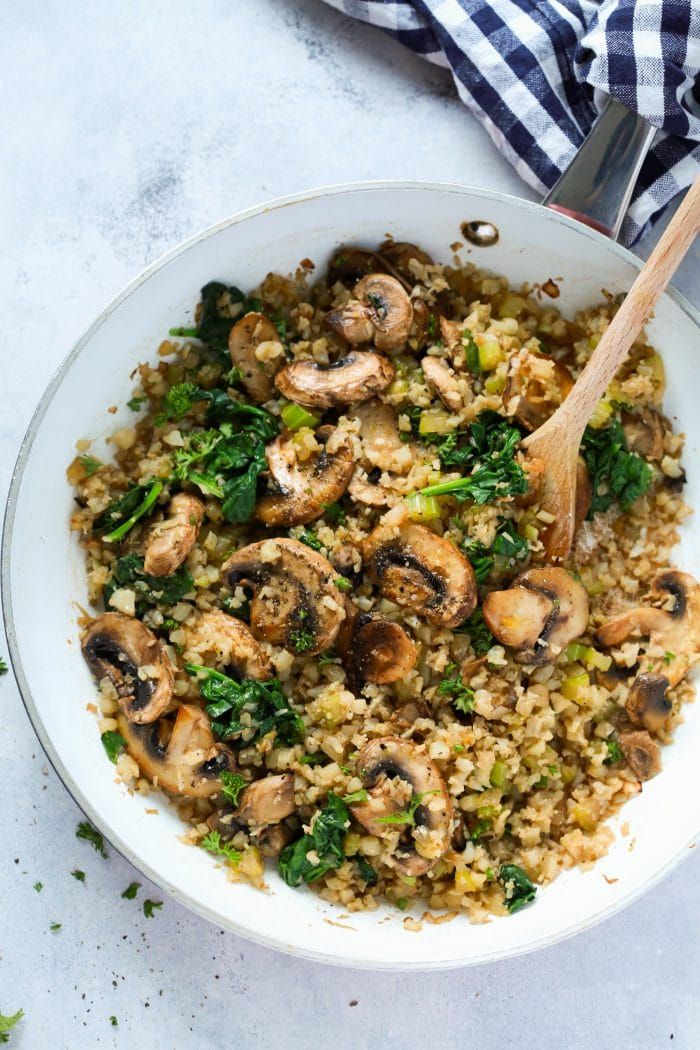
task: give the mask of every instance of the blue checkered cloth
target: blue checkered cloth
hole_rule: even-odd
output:
[[[620,238],[625,244],[633,244],[665,206],[694,180],[700,169],[700,0],[410,0],[325,0],[337,9],[382,29],[431,62],[450,69],[461,98],[486,129],[496,145],[527,183],[544,195],[568,166],[609,94],[617,98],[659,129],[642,170]]]

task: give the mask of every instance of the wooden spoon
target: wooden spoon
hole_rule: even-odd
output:
[[[551,562],[564,561],[570,552],[574,532],[577,459],[584,430],[596,406],[625,360],[632,345],[649,318],[656,303],[700,230],[700,177],[689,191],[632,286],[567,398],[550,418],[521,443],[529,459],[541,459],[545,465],[540,492],[540,507],[553,515],[554,520],[545,539],[546,559]]]

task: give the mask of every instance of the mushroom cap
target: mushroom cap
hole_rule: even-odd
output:
[[[82,651],[87,663],[98,680],[108,677],[117,691],[120,710],[132,721],[141,724],[154,722],[168,708],[172,700],[174,676],[172,667],[163,644],[140,620],[111,611],[95,619],[87,630],[82,643]]]
[[[507,647],[515,649],[534,649],[538,640],[542,636],[553,610],[553,600],[539,591],[526,587],[514,586],[506,590],[491,592],[485,597],[482,608],[485,621],[492,634]]]
[[[285,398],[307,407],[331,408],[351,404],[369,399],[384,390],[393,381],[395,369],[389,360],[379,354],[369,351],[354,351],[327,367],[322,367],[312,360],[299,360],[284,366],[275,378],[275,384]]]
[[[280,436],[266,447],[267,462],[278,491],[263,493],[258,499],[255,512],[257,518],[269,526],[287,527],[312,521],[323,515],[325,507],[338,500],[348,487],[354,468],[353,447],[348,437],[332,427],[321,427],[316,432],[316,437],[323,442],[323,447],[302,464],[298,461],[294,441],[288,436]]]
[[[529,432],[538,429],[565,399],[573,387],[574,381],[568,369],[562,364],[550,358],[523,350],[511,356],[505,387],[503,391],[503,402],[507,409]]]
[[[296,809],[293,772],[267,776],[253,782],[243,790],[240,805],[233,816],[244,824],[258,826],[278,823],[293,812]]]
[[[425,874],[444,854],[450,846],[453,813],[452,804],[446,786],[435,764],[412,743],[395,737],[383,737],[371,741],[362,748],[357,758],[357,770],[370,796],[368,801],[350,807],[354,817],[373,834],[386,834],[387,826],[377,822],[377,818],[397,811],[401,807],[387,795],[386,781],[397,777],[407,782],[413,793],[427,796],[415,811],[415,826],[410,828],[410,836],[403,835],[391,862],[392,866],[411,876]]]
[[[389,262],[394,269],[404,278],[414,284],[416,279],[411,270],[410,263],[412,259],[423,265],[433,265],[434,261],[428,253],[411,242],[387,240],[380,244],[381,255],[384,260]]]
[[[261,405],[274,395],[273,379],[275,374],[284,362],[283,349],[276,355],[264,360],[257,357],[256,352],[261,345],[268,342],[281,344],[279,334],[273,322],[260,313],[250,312],[243,316],[232,328],[229,337],[229,351],[232,364],[240,369],[242,376],[241,380],[251,399]]]
[[[664,675],[651,672],[645,672],[638,675],[629,691],[625,704],[626,710],[632,722],[645,728],[651,732],[657,732],[663,728],[672,709],[672,703],[666,694],[669,686],[669,679]]]
[[[276,538],[253,543],[234,553],[222,566],[221,574],[233,586],[240,582],[251,585],[254,592],[250,608],[251,630],[256,637],[312,656],[329,647],[335,639],[344,616],[343,600],[334,584],[337,573],[328,560],[299,541],[286,538]],[[301,650],[294,644],[299,632],[303,632],[308,643]]]
[[[662,416],[652,408],[642,408],[639,412],[633,413],[626,410],[622,410],[621,417],[622,427],[629,450],[651,461],[660,461],[664,455],[664,434],[665,430]]]
[[[624,756],[630,768],[640,780],[645,781],[650,779],[661,771],[661,762],[660,751],[657,745],[645,730],[620,733],[619,738],[620,746]]]
[[[457,626],[473,612],[477,599],[477,585],[472,567],[467,558],[448,541],[421,525],[405,520],[395,524],[391,521],[391,512],[363,542],[363,557],[370,580],[378,585],[383,595],[401,606],[407,606],[433,623],[448,627]]]
[[[363,682],[387,684],[403,679],[415,665],[417,657],[416,645],[405,630],[398,623],[361,614],[352,603],[346,600],[346,615],[336,640],[336,649],[341,655],[345,666],[355,683],[361,686]]]
[[[201,614],[194,628],[188,635],[187,650],[196,654],[198,663],[206,663],[207,657],[223,667],[229,668],[242,678],[257,680],[267,680],[272,677],[272,664],[246,624],[221,610],[215,609]]]
[[[378,350],[394,350],[404,345],[409,335],[413,318],[413,305],[402,283],[390,274],[376,273],[365,276],[359,281],[354,290],[354,295],[365,307],[374,329],[374,343]]]
[[[170,575],[183,564],[195,543],[205,511],[204,503],[195,496],[181,491],[171,498],[167,515],[164,520],[153,525],[150,530],[147,538],[144,562],[144,571],[148,574],[161,577]]]
[[[420,362],[422,370],[428,382],[434,389],[449,411],[455,413],[460,411],[465,405],[456,378],[450,370],[446,363],[437,357],[425,356]]]
[[[540,638],[540,642],[547,642],[546,647],[523,653],[517,658],[519,662],[530,663],[534,655],[536,663],[546,663],[553,659],[571,641],[583,634],[588,624],[589,600],[587,592],[581,583],[562,567],[549,567],[531,569],[520,575],[514,580],[514,586],[521,586],[539,592],[552,601],[553,607],[551,616]]]
[[[119,731],[126,741],[129,753],[139,766],[141,774],[171,793],[201,798],[213,796],[221,791],[220,773],[234,771],[235,765],[232,753],[222,743],[215,743],[207,714],[195,705],[181,704],[175,716],[145,725],[136,724],[122,714],[118,718]]]

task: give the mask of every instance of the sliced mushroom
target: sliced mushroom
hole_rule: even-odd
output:
[[[661,763],[660,750],[647,731],[640,730],[620,733],[619,738],[620,746],[626,761],[633,772],[642,781],[649,780],[661,771]]]
[[[221,772],[232,772],[235,768],[234,756],[225,745],[215,742],[207,714],[194,705],[180,704],[175,716],[164,718],[147,725],[137,725],[122,714],[118,720],[119,731],[126,741],[129,754],[138,764],[141,774],[171,793],[202,798],[209,797],[221,791]]]
[[[221,568],[222,575],[233,586],[242,583],[251,586],[254,592],[250,608],[250,623],[254,635],[273,644],[286,646],[291,651],[313,655],[329,647],[335,639],[345,614],[341,597],[334,583],[337,574],[328,560],[299,541],[285,538],[276,538],[253,543],[234,553]]]
[[[509,415],[513,415],[527,430],[532,431],[541,426],[564,400],[574,385],[573,377],[565,366],[552,359],[522,350],[511,356],[505,387],[503,391],[503,402]]]
[[[360,424],[359,434],[362,450],[362,463],[369,468],[377,468],[382,471],[398,474],[406,474],[410,469],[414,460],[414,451],[410,443],[404,442],[401,438],[396,414],[390,406],[376,399],[372,399],[356,406],[348,414],[349,418],[358,420]]]
[[[199,661],[206,663],[207,659],[212,659],[221,666],[230,669],[241,678],[257,680],[266,680],[272,677],[272,665],[246,624],[220,610],[212,610],[201,614],[193,630],[189,634],[187,650],[196,652]]]
[[[169,506],[167,519],[153,525],[149,532],[145,550],[144,571],[148,574],[159,577],[170,575],[183,564],[195,543],[206,508],[201,500],[188,493],[181,492],[172,497]]]
[[[255,837],[263,857],[272,858],[278,857],[284,847],[291,843],[295,837],[295,833],[291,828],[284,824],[275,824],[263,826]]]
[[[411,791],[408,801],[415,795],[424,796],[414,813],[415,825],[406,825],[390,864],[408,876],[419,876],[430,870],[449,848],[452,828],[452,805],[444,782],[434,763],[413,744],[395,737],[383,737],[369,742],[360,751],[357,761],[357,770],[368,792],[368,801],[351,806],[352,816],[374,835],[383,836],[389,831],[396,831],[397,825],[381,823],[378,818],[398,812],[403,806],[391,796],[391,781],[395,778],[405,781]]]
[[[452,627],[459,625],[474,611],[477,598],[477,584],[471,564],[463,554],[447,540],[437,535],[425,527],[408,521],[403,507],[389,513],[363,543],[363,555],[367,573],[371,582],[376,583],[385,597],[441,626]]]
[[[354,502],[373,507],[386,507],[393,502],[391,493],[380,482],[381,473],[378,469],[368,474],[362,467],[357,466],[348,487],[348,493]],[[379,477],[374,481],[375,472]]]
[[[362,556],[358,546],[352,543],[345,543],[338,548],[333,556],[333,564],[340,574],[346,577],[356,584],[361,581],[362,573]]]
[[[294,441],[288,436],[280,436],[266,447],[266,456],[271,475],[275,484],[275,491],[261,494],[256,505],[256,517],[267,525],[287,527],[312,521],[323,515],[325,507],[339,499],[346,490],[354,469],[353,448],[349,438],[331,427],[321,427],[315,433],[322,447],[304,462],[299,462]]]
[[[387,684],[403,679],[415,665],[417,657],[416,645],[405,630],[397,623],[360,613],[352,603],[346,602],[346,616],[336,641],[336,648],[341,654],[344,665],[356,683],[369,682],[380,684]]]
[[[234,815],[235,819],[245,824],[258,826],[278,823],[293,812],[296,807],[294,791],[294,773],[285,773],[277,775],[271,775],[255,781],[245,788],[242,794],[240,804]]]
[[[413,305],[403,285],[396,277],[385,273],[373,273],[362,278],[355,287],[352,299],[344,306],[326,315],[326,324],[353,345],[373,341],[378,350],[395,350],[404,345],[408,338],[413,320]]]
[[[345,284],[355,283],[362,277],[371,273],[384,271],[386,267],[386,260],[376,251],[359,247],[342,245],[336,252],[329,265],[327,281],[330,286],[339,281]]]
[[[389,721],[396,724],[400,728],[407,728],[413,725],[417,720],[430,718],[430,711],[427,705],[421,701],[408,701],[395,709],[390,717]]]
[[[173,694],[173,670],[164,646],[141,621],[118,613],[109,612],[95,619],[86,632],[82,645],[83,656],[99,681],[106,676],[117,690],[119,708],[131,720],[140,724],[153,722],[169,707]]]
[[[650,408],[644,408],[635,414],[624,410],[621,414],[622,426],[629,450],[651,461],[660,461],[664,455],[664,427],[662,418],[658,412]]]
[[[528,570],[516,578],[508,590],[491,592],[485,599],[483,605],[484,617],[491,632],[500,641],[516,651],[515,660],[522,664],[539,665],[553,661],[566,645],[585,631],[588,622],[589,606],[588,595],[584,587],[563,568],[548,567]]]
[[[402,277],[406,278],[409,282],[414,283],[416,279],[410,265],[412,259],[423,265],[433,265],[433,258],[422,249],[411,243],[402,241],[396,242],[388,239],[380,244],[380,251],[383,259],[389,262]]]
[[[274,376],[284,362],[284,347],[280,340],[278,332],[273,322],[260,313],[250,312],[241,318],[232,328],[229,337],[229,351],[232,363],[241,371],[242,382],[251,399],[259,404],[268,401],[274,394]]]
[[[426,378],[450,412],[458,412],[465,406],[456,378],[444,361],[436,357],[425,356],[421,361],[421,367]]]
[[[289,400],[307,407],[331,408],[351,404],[369,399],[382,391],[392,382],[395,372],[394,367],[389,360],[374,352],[357,352],[351,353],[325,368],[310,360],[295,361],[285,366],[276,376],[275,383],[280,392]]]
[[[637,677],[630,690],[626,704],[627,711],[632,721],[656,732],[662,726],[672,706],[665,694],[667,689],[677,684],[687,672],[700,646],[700,588],[692,576],[672,569],[660,574],[651,583],[651,598],[658,600],[673,598],[671,611],[647,605],[625,611],[600,628],[597,633],[598,641],[606,647],[618,647],[633,634],[649,638],[651,648],[663,650],[664,656],[656,661],[652,668]]]

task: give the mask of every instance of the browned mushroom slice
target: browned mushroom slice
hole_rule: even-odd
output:
[[[256,517],[267,525],[287,527],[312,521],[323,515],[325,507],[337,501],[346,490],[354,469],[353,448],[348,437],[330,427],[321,427],[316,432],[316,439],[322,443],[318,452],[314,452],[305,462],[299,462],[294,441],[288,436],[280,436],[267,446],[266,455],[275,490],[261,494],[256,505]]]
[[[586,589],[564,569],[557,567],[549,567],[529,570],[516,578],[509,589],[490,593],[484,601],[484,615],[491,631],[497,639],[515,650],[515,660],[520,663],[539,665],[553,661],[566,645],[585,631],[588,622],[589,604]],[[522,591],[529,591],[535,596],[534,600],[528,599]],[[514,621],[511,609],[519,614]],[[509,597],[514,603],[509,608]]]
[[[483,603],[484,618],[491,633],[501,642],[509,648],[534,650],[538,641],[542,636],[554,609],[554,603],[552,599],[539,591],[525,587],[513,586],[505,591],[494,591],[487,595]]]
[[[598,642],[607,647],[617,647],[634,634],[649,638],[651,648],[663,650],[664,656],[656,661],[649,670],[638,676],[630,690],[626,706],[631,719],[653,731],[659,730],[672,706],[665,696],[665,690],[677,684],[687,672],[700,648],[700,588],[692,576],[672,569],[655,577],[651,586],[651,598],[657,601],[672,598],[673,604],[670,610],[645,605],[628,610],[618,615],[597,631]]]
[[[144,572],[154,576],[168,576],[183,564],[195,543],[204,514],[204,505],[201,500],[185,492],[174,495],[170,502],[166,519],[152,526],[147,537],[144,564]]]
[[[107,613],[94,620],[86,632],[82,645],[83,655],[98,681],[107,676],[117,691],[119,708],[131,720],[138,723],[150,723],[159,717],[170,705],[173,693],[173,670],[163,645],[141,621],[118,613]]]
[[[279,824],[267,825],[263,826],[255,837],[263,856],[267,858],[274,858],[278,857],[284,847],[290,844],[295,839],[295,832],[286,825],[277,823]]]
[[[418,719],[426,719],[430,717],[430,711],[427,705],[421,701],[408,701],[395,709],[390,717],[389,721],[396,724],[400,728],[406,728],[413,725]]]
[[[240,319],[232,328],[229,338],[229,351],[232,362],[241,372],[241,381],[252,400],[260,404],[270,399],[274,393],[273,381],[275,374],[284,362],[284,349],[275,326],[270,320],[260,313],[250,312]]]
[[[359,613],[352,603],[346,601],[346,616],[336,642],[336,649],[341,653],[344,665],[357,683],[368,682],[387,684],[403,679],[414,666],[417,658],[417,650],[415,644],[405,630],[397,623]]]
[[[625,410],[621,414],[622,426],[629,450],[651,461],[660,461],[664,455],[664,427],[662,417],[654,409],[644,408],[635,414]]]
[[[392,510],[364,541],[363,554],[366,569],[371,582],[378,584],[383,595],[400,605],[411,609],[434,623],[447,627],[454,627],[463,622],[475,609],[477,597],[477,584],[471,564],[449,541],[435,534],[425,527],[405,520],[394,523]]]
[[[503,391],[503,403],[509,415],[513,415],[527,430],[532,431],[541,426],[553,413],[571,391],[574,381],[568,369],[563,365],[549,358],[523,350],[512,356],[509,363],[506,385]]]
[[[212,610],[201,614],[193,630],[188,635],[187,650],[197,654],[198,658],[197,663],[206,664],[208,660],[212,660],[221,667],[229,668],[242,678],[258,680],[266,680],[272,677],[272,665],[246,624],[220,610]]]
[[[376,251],[359,247],[342,245],[334,254],[329,265],[327,281],[330,286],[340,280],[344,284],[354,284],[362,277],[371,273],[384,271],[386,264],[384,258]]]
[[[620,746],[624,756],[630,768],[639,779],[643,781],[649,780],[661,771],[661,763],[660,750],[647,731],[641,730],[621,733],[619,737]]]
[[[401,825],[382,822],[381,818],[398,814],[406,805],[396,801],[392,787],[393,780],[404,781],[410,791],[407,804],[418,795],[422,798],[413,815],[414,824],[406,823],[394,853],[387,863],[409,876],[419,876],[430,870],[449,848],[452,828],[452,805],[445,783],[433,762],[413,744],[395,737],[383,737],[369,742],[361,749],[357,761],[357,770],[368,792],[368,801],[351,806],[352,816],[374,835],[381,837],[397,830]]]
[[[125,740],[129,754],[138,764],[141,774],[154,782],[157,786],[175,794],[204,798],[220,793],[222,787],[220,776],[222,772],[232,772],[235,768],[234,756],[225,745],[215,742],[207,714],[193,705],[181,704],[176,714],[147,725],[137,725],[123,715],[118,718],[119,731]]]
[[[405,289],[398,279],[386,273],[374,273],[362,278],[355,287],[352,299],[342,307],[329,313],[326,317],[326,324],[353,345],[372,341],[378,350],[395,350],[404,345],[408,339],[413,319],[413,306]]]
[[[249,825],[265,825],[278,823],[293,812],[296,808],[294,790],[294,773],[286,773],[277,775],[271,775],[255,781],[245,788],[242,794],[240,804],[233,818]]]
[[[280,392],[289,400],[307,407],[329,408],[343,406],[366,400],[383,391],[393,381],[395,369],[389,360],[376,353],[359,351],[351,353],[327,367],[322,367],[310,360],[300,360],[286,365],[276,376],[275,383]]]
[[[357,405],[348,414],[349,418],[358,420],[360,424],[359,437],[361,442],[363,465],[383,471],[399,474],[405,474],[410,470],[414,457],[411,445],[401,440],[396,413],[390,406],[376,399],[372,399]]]
[[[430,255],[422,249],[409,242],[386,240],[380,244],[380,250],[382,257],[390,263],[400,275],[415,284],[416,278],[410,266],[412,259],[423,265],[433,265],[434,261]]]
[[[222,575],[232,587],[240,583],[249,585],[254,592],[250,608],[251,628],[255,636],[298,653],[315,654],[329,647],[335,639],[345,614],[341,596],[334,584],[337,573],[328,560],[298,541],[285,538],[276,538],[253,543],[234,553],[221,568]]]
[[[421,361],[421,367],[426,378],[447,408],[452,412],[459,412],[464,406],[464,401],[455,376],[444,362],[436,357],[425,356]]]

